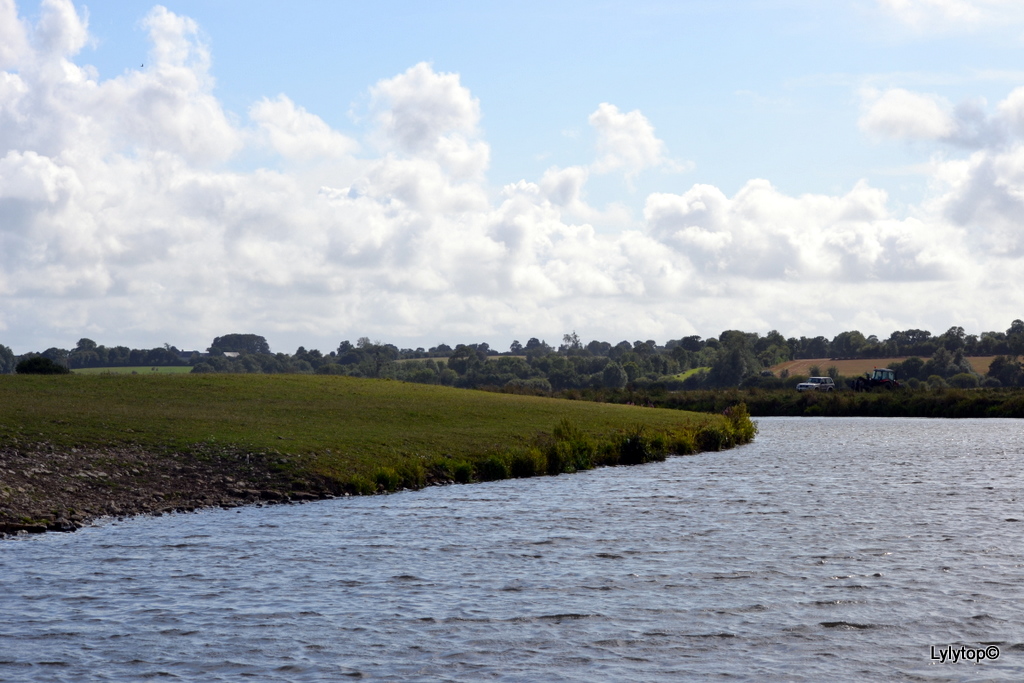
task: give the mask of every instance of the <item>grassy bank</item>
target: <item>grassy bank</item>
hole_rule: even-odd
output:
[[[435,386],[342,377],[298,375],[178,375],[155,373],[143,375],[0,376],[0,450],[8,454],[7,475],[0,469],[0,516],[25,518],[12,500],[43,502],[47,491],[32,492],[51,478],[55,507],[73,507],[74,498],[103,485],[116,509],[116,496],[157,486],[186,466],[211,482],[205,495],[216,503],[220,494],[253,497],[268,489],[285,496],[300,491],[326,494],[379,492],[446,481],[462,482],[561,473],[603,465],[632,464],[663,458],[667,454],[726,448],[753,439],[754,427],[742,407],[724,415],[702,415],[636,407],[459,390]],[[27,487],[3,486],[14,462],[24,471],[49,453],[62,453],[63,463],[45,467],[45,474],[22,478]],[[173,489],[153,493],[170,506],[177,494]],[[96,464],[86,466],[77,460],[80,453],[93,454]],[[77,467],[79,480],[70,482],[61,470],[70,476]],[[168,471],[167,462],[182,464]]]

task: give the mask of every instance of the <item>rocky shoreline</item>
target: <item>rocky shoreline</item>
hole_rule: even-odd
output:
[[[0,446],[0,536],[50,532],[72,532],[99,518],[192,511],[206,507],[235,507],[248,504],[299,502],[345,495],[341,490],[333,490],[329,483],[296,476],[288,465],[290,458],[279,454],[204,452],[158,454],[131,447],[59,449],[45,442],[26,446]]]

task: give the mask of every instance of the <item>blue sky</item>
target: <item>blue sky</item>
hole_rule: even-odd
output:
[[[357,116],[369,85],[425,60],[439,72],[455,72],[482,104],[482,127],[494,152],[489,178],[497,185],[539,175],[551,164],[587,163],[593,152],[585,120],[599,102],[611,102],[625,110],[641,109],[674,155],[695,165],[684,177],[645,177],[642,188],[677,189],[685,182],[709,182],[732,194],[752,177],[763,177],[787,192],[841,192],[862,178],[880,178],[927,158],[932,150],[874,143],[857,128],[861,87],[910,87],[943,94],[954,101],[984,97],[997,102],[1020,82],[1021,24],[1012,29],[926,30],[903,24],[872,3],[769,2],[599,2],[467,3],[221,2],[181,2],[168,9],[196,20],[212,51],[215,92],[227,110],[242,114],[257,99],[282,93],[341,131],[359,131]],[[77,61],[96,65],[102,78],[115,76],[144,62],[149,45],[140,22],[153,5],[145,2],[115,2],[88,8],[94,45],[83,50]],[[924,183],[903,180],[888,183],[891,192],[915,200]]]
[[[0,341],[20,351],[73,344],[82,335],[106,344],[204,346],[228,331],[264,333],[275,349],[334,348],[341,339],[368,336],[411,346],[486,340],[499,349],[530,335],[555,339],[575,328],[584,339],[667,339],[734,329],[831,336],[848,328],[882,336],[905,328],[1003,330],[1024,310],[1021,149],[1024,10],[1010,0],[912,0],[544,3],[278,2],[81,3],[0,1],[0,142]]]

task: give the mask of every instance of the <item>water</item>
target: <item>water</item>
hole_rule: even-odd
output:
[[[69,535],[50,534],[0,543],[0,681],[199,680],[336,681],[359,677],[372,680],[622,681],[735,680],[739,681],[906,680],[923,681],[1024,680],[1024,421],[762,418],[756,443],[732,451],[694,456],[643,466],[334,501],[110,522]],[[1000,658],[983,664],[935,662],[940,648],[998,646]]]

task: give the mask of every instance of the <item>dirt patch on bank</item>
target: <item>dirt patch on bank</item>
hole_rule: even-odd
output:
[[[73,531],[99,517],[184,512],[211,506],[231,507],[258,502],[288,502],[332,497],[342,491],[332,491],[328,484],[290,474],[289,457],[274,454],[222,453],[214,455],[199,453],[156,454],[129,447],[102,449],[61,449],[42,443],[24,447],[0,447],[0,535],[52,531]]]

